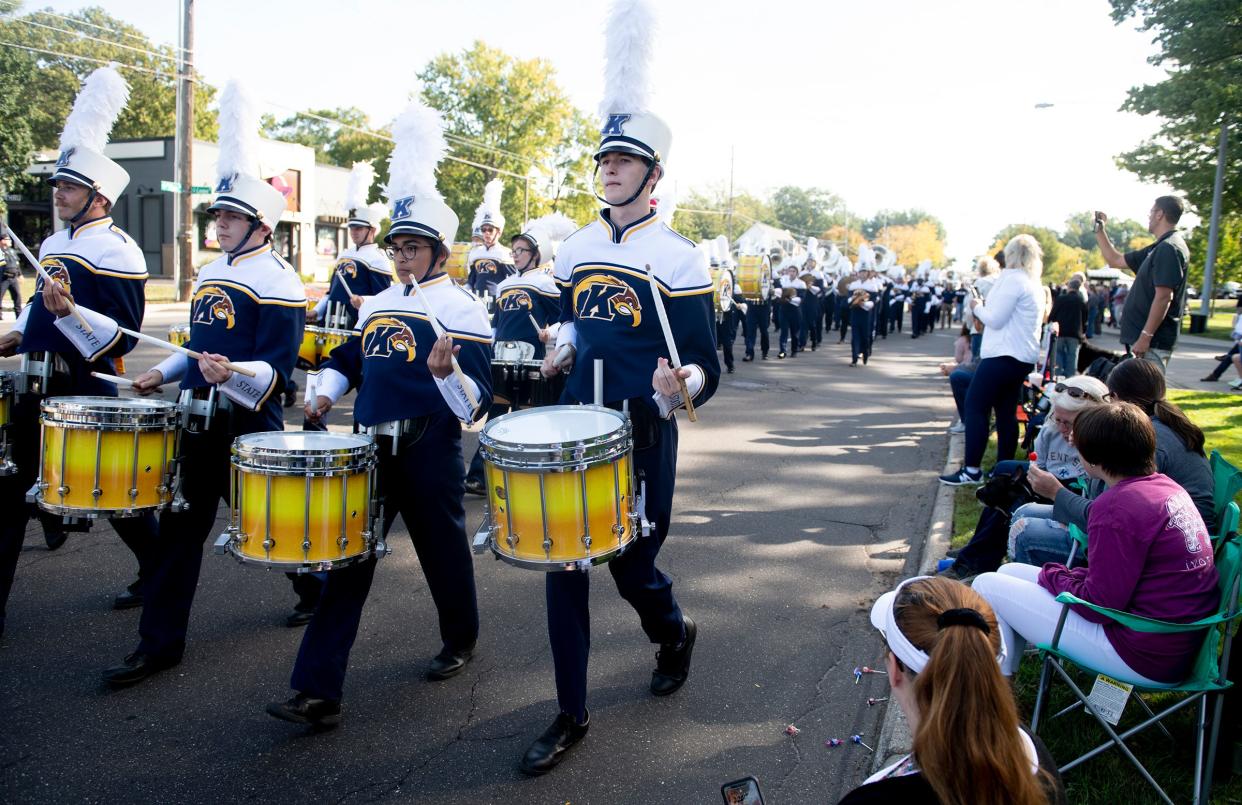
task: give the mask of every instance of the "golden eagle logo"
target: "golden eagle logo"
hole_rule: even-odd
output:
[[[195,294],[192,301],[192,322],[209,326],[218,321],[223,321],[227,329],[233,329],[236,319],[236,308],[224,288],[209,284],[200,288]]]
[[[575,284],[573,295],[576,318],[612,321],[618,317],[630,319],[630,327],[638,327],[641,322],[641,307],[636,292],[622,280],[609,275],[600,273],[586,276]]]
[[[526,290],[516,288],[503,291],[498,298],[499,309],[503,311],[528,311],[533,310],[533,302],[529,294]]]
[[[346,258],[337,262],[334,271],[344,271],[352,280],[357,277],[359,268],[357,262],[352,259]]]
[[[473,262],[472,268],[476,274],[494,274],[498,273],[498,267],[495,261],[489,258],[481,258]]]
[[[61,284],[66,293],[72,295],[72,286],[70,273],[67,266],[60,259],[54,258],[46,258],[40,263],[49,276]],[[40,276],[36,285],[36,292],[42,291],[42,284],[44,280]]]
[[[413,361],[416,355],[416,343],[413,332],[407,324],[395,317],[383,316],[368,321],[363,332],[362,340],[364,357],[388,358],[395,354],[404,354],[406,363]]]

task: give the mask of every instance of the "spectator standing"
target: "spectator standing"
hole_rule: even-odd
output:
[[[1158,363],[1162,369],[1166,368],[1177,339],[1181,314],[1185,305],[1188,250],[1184,237],[1175,229],[1185,208],[1182,200],[1173,196],[1161,196],[1156,199],[1149,213],[1148,230],[1156,238],[1155,242],[1144,248],[1122,254],[1112,244],[1105,229],[1107,217],[1103,212],[1096,211],[1096,239],[1106,263],[1114,268],[1128,268],[1136,272],[1136,277],[1125,301],[1122,314],[1120,340],[1129,354]]]
[[[13,248],[13,244],[9,234],[0,235],[0,260],[4,261],[0,269],[0,303],[7,292],[11,297],[16,318],[21,316],[22,306],[20,287],[20,280],[22,273],[20,258]]]
[[[1055,349],[1055,374],[1064,377],[1071,377],[1077,373],[1077,361],[1081,343],[1085,336],[1084,327],[1088,309],[1080,294],[1081,282],[1075,278],[1070,280],[1067,290],[1056,297],[1053,303],[1050,320],[1056,322],[1058,326]]]
[[[1100,311],[1100,295],[1096,286],[1092,285],[1087,288],[1087,311],[1085,323],[1085,331],[1084,338],[1089,339],[1093,338],[1099,333],[1096,326]]]
[[[1042,249],[1031,235],[1023,234],[1012,238],[1004,249],[1006,266],[990,290],[986,304],[974,299],[970,302],[975,318],[985,325],[980,361],[966,395],[966,444],[964,465],[961,470],[940,477],[940,482],[951,485],[978,484],[982,479],[981,464],[989,433],[989,412],[995,413],[999,460],[1012,459],[1018,443],[1017,406],[1025,379],[1033,370],[1040,350],[1040,331],[1044,316],[1045,292],[1040,283],[1042,272]]]

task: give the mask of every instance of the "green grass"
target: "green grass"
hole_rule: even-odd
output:
[[[145,294],[147,303],[170,303],[175,301],[174,287],[171,279],[153,279],[146,282]],[[32,277],[23,276],[21,283],[21,293],[23,300],[27,299],[34,293],[36,280]]]
[[[1188,801],[1192,784],[1195,708],[1173,715],[1166,724],[1175,739],[1171,742],[1155,728],[1128,741],[1132,750],[1176,802]],[[1125,757],[1113,748],[1068,772],[1065,779],[1069,802],[1078,805],[1102,805],[1157,802],[1156,796]],[[1226,393],[1172,390],[1167,396],[1205,431],[1207,450],[1218,449],[1234,466],[1242,466],[1242,396]],[[1090,715],[1077,710],[1052,721],[1047,718],[1074,701],[1066,686],[1058,679],[1053,685],[1040,735],[1055,758],[1066,759],[1078,756],[1107,739]],[[974,496],[976,487],[956,488],[952,548],[966,544],[973,532],[982,508]],[[1013,682],[1022,718],[1028,722],[1033,712],[1040,666],[1034,658],[1027,658]],[[1242,776],[1235,775],[1228,784],[1213,786],[1212,803],[1242,803]],[[1139,722],[1140,709],[1132,703],[1126,709],[1119,731]],[[995,438],[990,443],[983,466],[988,468],[995,463]],[[1080,675],[1076,681],[1087,693],[1093,681]],[[1166,694],[1148,698],[1155,710],[1158,702],[1177,694]]]
[[[1236,302],[1232,300],[1219,300],[1213,300],[1212,313],[1209,319],[1206,332],[1197,335],[1204,337],[1227,341],[1233,341],[1231,337],[1233,316],[1236,311]],[[1191,313],[1198,313],[1200,302],[1196,300],[1190,300],[1189,309]],[[1189,313],[1184,319],[1182,332],[1189,333],[1191,321]]]

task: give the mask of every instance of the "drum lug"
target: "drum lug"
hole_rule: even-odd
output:
[[[96,501],[102,496],[103,490],[97,487],[92,490],[92,496]]]
[[[342,553],[345,551],[349,543],[349,539],[346,535],[342,535],[337,541],[338,546]],[[309,548],[309,544],[304,542],[304,547]]]
[[[37,481],[26,494],[26,503],[37,503],[39,495],[47,489],[48,485]]]
[[[227,547],[233,540],[235,535],[232,529],[226,529],[215,541],[213,545],[213,553],[216,555],[224,555],[227,551]]]
[[[66,485],[62,485],[57,488],[58,494],[62,497],[67,496],[71,488]]]
[[[275,546],[275,541],[270,538],[264,539],[261,545],[266,553],[270,554],[271,549]]]
[[[5,459],[0,462],[0,476],[10,476],[16,474],[18,471],[18,467],[11,460]]]
[[[586,551],[589,553],[591,549],[592,542],[592,538],[588,534],[584,534],[581,538],[581,541]]]
[[[541,546],[545,552],[545,557],[550,557],[550,550],[553,545],[552,540],[548,537],[545,536],[545,538]]]
[[[511,551],[514,550],[520,541],[520,535],[512,532],[506,536],[506,542]]]
[[[170,505],[170,510],[175,513],[179,513],[184,512],[190,509],[188,502],[182,496],[177,496],[172,501]]]

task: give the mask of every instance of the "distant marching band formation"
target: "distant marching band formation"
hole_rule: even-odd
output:
[[[100,68],[86,79],[65,126],[51,183],[62,228],[38,247],[38,290],[0,346],[0,355],[21,357],[21,370],[0,372],[0,630],[29,516],[39,517],[50,535],[106,518],[135,556],[137,578],[115,605],[143,607],[136,646],[102,676],[111,687],[131,686],[182,661],[206,541],[246,564],[286,572],[299,600],[287,623],[306,627],[290,676],[291,696],[266,708],[275,718],[325,728],[339,723],[350,652],[389,531],[399,514],[408,530],[438,613],[439,646],[425,673],[429,680],[451,679],[470,663],[480,628],[471,547],[543,574],[558,712],[519,763],[531,776],[550,772],[588,732],[589,568],[603,563],[657,650],[649,691],[667,697],[687,681],[697,630],[656,561],[671,524],[680,410],[692,421],[716,391],[721,371],[735,372],[733,345],[741,329],[745,362],[771,357],[792,359],[834,332],[851,339],[851,365],[868,363],[875,340],[900,331],[909,306],[914,338],[935,326],[954,292],[927,262],[908,281],[892,250],[860,246],[856,261],[812,238],[792,253],[756,241],[732,250],[727,238],[696,244],[671,229],[672,205],[652,202],[670,154],[673,133],[649,107],[646,55],[654,15],[643,0],[617,0],[610,14],[600,143],[594,155],[599,217],[582,227],[559,213],[532,220],[506,240],[499,179],[487,184],[466,244],[455,243],[460,221],[436,188],[436,168],[447,151],[442,115],[417,100],[398,110],[384,204],[368,201],[375,169],[356,164],[347,194],[350,247],[339,256],[323,299],[310,305],[298,274],[272,249],[271,235],[287,201],[258,171],[259,115],[241,83],[229,83],[220,97],[220,155],[211,206],[222,255],[197,273],[188,322],[172,327],[167,341],[142,334],[147,274],[140,249],[108,214],[130,177],[102,152],[129,90],[114,67]],[[294,367],[307,371],[302,430],[285,430],[281,398],[292,393]],[[168,350],[167,359],[127,380],[122,360],[142,340]],[[486,528],[471,536],[465,524],[464,494],[484,496]],[[352,433],[327,431],[330,410],[353,391]],[[466,462],[460,432],[486,418],[477,452]],[[172,383],[180,390],[176,403],[148,397]],[[222,536],[211,533],[222,502],[230,523]]]

